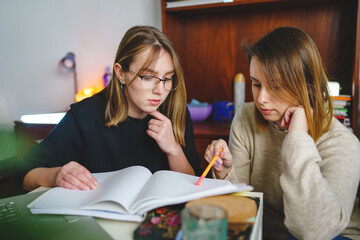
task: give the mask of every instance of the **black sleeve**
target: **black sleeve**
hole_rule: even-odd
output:
[[[187,108],[186,118],[185,139],[185,147],[182,147],[185,154],[196,175],[199,176],[202,174],[202,170],[200,166],[201,158],[199,154],[196,149],[194,141],[193,126],[189,111]]]
[[[57,167],[62,166],[71,161],[81,162],[83,149],[83,138],[77,123],[74,117],[72,110],[69,110],[64,117],[40,144],[31,148],[20,161],[18,166],[17,173],[18,177],[22,180],[26,173],[35,168],[42,167]]]

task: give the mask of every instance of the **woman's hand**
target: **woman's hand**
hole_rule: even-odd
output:
[[[149,121],[148,126],[147,134],[155,140],[162,151],[167,154],[170,170],[176,171],[188,174],[195,175],[194,171],[192,167],[188,161],[180,145],[176,140],[173,131],[171,121],[165,116],[157,111],[149,113],[155,118]]]
[[[213,167],[215,171],[217,178],[219,178],[224,179],[226,176],[230,171],[232,167],[233,160],[232,159],[232,155],[225,141],[221,139],[217,140],[214,140],[207,148],[204,155],[205,160],[209,162],[213,159],[214,156],[219,155],[214,164]],[[220,153],[220,149],[224,149],[221,151]]]
[[[60,168],[56,176],[55,181],[55,185],[61,187],[67,188],[69,189],[88,190],[97,188],[98,184],[97,180],[93,176],[85,167],[76,162],[73,161],[66,164]]]
[[[172,127],[171,121],[164,115],[157,111],[155,111],[150,113],[154,118],[149,121],[148,126],[147,134],[155,140],[159,146],[161,150],[167,154],[172,154],[176,152],[180,146],[179,145],[175,139]]]
[[[284,129],[287,129],[289,132],[294,131],[301,131],[308,132],[308,124],[304,108],[301,106],[298,106],[294,107],[289,107],[285,112],[281,121],[280,127]]]

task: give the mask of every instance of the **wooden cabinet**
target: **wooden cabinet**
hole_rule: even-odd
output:
[[[230,130],[230,122],[221,122],[208,121],[204,122],[193,122],[194,132],[195,144],[196,148],[202,159],[201,166],[204,170],[206,168],[208,163],[205,161],[204,156],[205,151],[207,147],[213,140],[222,139],[226,141],[228,141],[229,134]]]
[[[46,137],[56,125],[54,124],[30,124],[24,123],[20,121],[15,121],[15,131],[17,143],[18,155],[18,157],[20,160],[29,149],[32,146],[39,143],[42,139]]]
[[[357,128],[359,81],[359,0],[235,0],[231,3],[221,3],[172,8],[166,8],[166,1],[162,0],[162,23],[164,33],[169,37],[174,44],[180,57],[184,71],[189,102],[193,98],[203,102],[212,102],[216,100],[233,101],[233,77],[240,72],[249,80],[249,67],[246,54],[241,50],[241,41],[248,41],[253,42],[276,27],[285,26],[297,27],[305,31],[316,43],[326,65],[327,70],[331,80],[340,82],[341,88],[340,94],[352,95],[352,108],[351,112],[352,128],[356,134]],[[246,88],[245,101],[252,101],[250,81],[246,81]],[[214,133],[210,131],[209,137]]]

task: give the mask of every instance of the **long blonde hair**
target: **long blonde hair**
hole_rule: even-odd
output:
[[[168,96],[159,109],[159,111],[169,118],[171,120],[175,138],[181,145],[185,146],[185,142],[184,138],[185,132],[186,110],[186,94],[185,83],[182,69],[177,55],[173,45],[164,33],[153,27],[149,26],[136,26],[129,29],[125,34],[119,45],[115,58],[114,65],[117,63],[121,65],[124,71],[129,68],[130,65],[133,61],[135,56],[140,53],[149,48],[151,48],[151,52],[142,69],[145,68],[153,62],[160,51],[162,49],[166,50],[172,58],[175,70],[175,79],[177,82],[177,88],[170,92]],[[106,127],[116,126],[126,120],[128,116],[128,102],[124,90],[121,89],[120,82],[113,69],[112,79],[104,91],[106,98],[105,123]]]
[[[257,56],[262,65],[269,87],[283,99],[291,103],[303,106],[305,111],[309,128],[309,134],[316,142],[321,135],[329,129],[333,115],[332,102],[327,86],[328,78],[321,57],[315,44],[309,36],[301,30],[293,27],[279,27],[263,37],[252,45],[244,48],[247,53],[250,61],[253,56]],[[256,108],[255,113],[255,118],[256,124],[259,129],[268,129],[268,123],[263,117],[260,111]]]

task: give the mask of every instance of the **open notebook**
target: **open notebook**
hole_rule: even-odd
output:
[[[146,168],[141,166],[128,167],[128,168],[112,172],[93,174],[99,183],[99,187],[95,190],[84,191],[78,190],[73,190],[57,187],[51,189],[32,202],[28,206],[33,214],[62,214],[85,215],[113,219],[133,221],[142,221],[147,211],[162,206],[183,203],[195,199],[204,197],[243,191],[249,191],[253,188],[245,184],[233,184],[226,180],[205,179],[199,187],[194,184],[198,181],[198,177],[177,172],[165,170],[159,171],[153,174]]]

